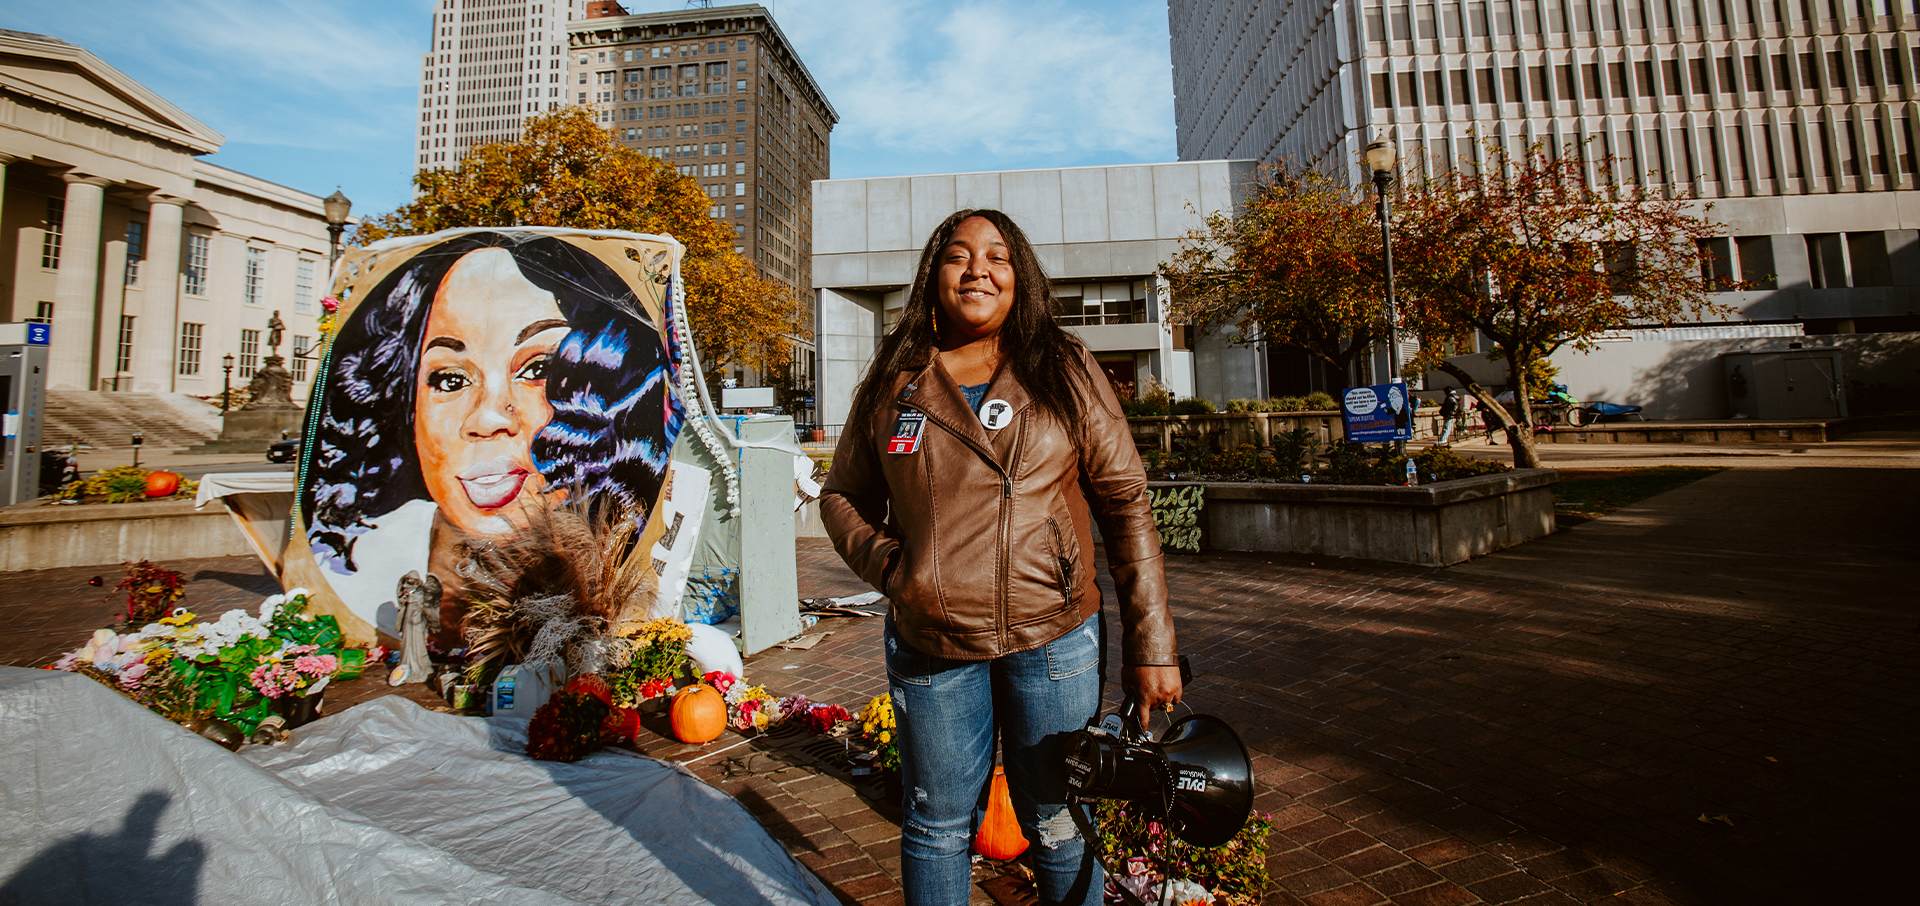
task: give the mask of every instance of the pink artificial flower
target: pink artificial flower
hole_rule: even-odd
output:
[[[737,678],[729,672],[723,671],[714,671],[703,675],[703,682],[712,686],[724,695],[738,682]]]
[[[326,312],[331,313],[336,312],[339,308],[341,304],[339,300],[331,295],[327,295],[321,301],[322,307]]]
[[[69,671],[75,670],[79,663],[79,651],[75,650],[64,655],[53,664],[50,669]]]
[[[120,678],[120,685],[130,689],[138,686],[147,674],[150,668],[145,662],[136,663],[122,671]]]

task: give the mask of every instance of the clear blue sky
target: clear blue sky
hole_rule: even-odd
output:
[[[1165,0],[976,0],[963,4],[922,0],[764,0],[842,118],[832,134],[832,176],[851,177],[1173,160],[1176,153]],[[413,157],[419,58],[427,46],[433,0],[345,0],[298,4],[274,0],[27,0],[0,11],[0,27],[47,34],[81,45],[227,137],[225,146],[211,161],[321,196],[339,187],[354,200],[356,215],[388,211],[407,200]],[[682,9],[685,0],[635,0],[624,5],[634,13]]]

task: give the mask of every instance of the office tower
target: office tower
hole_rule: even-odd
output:
[[[1366,180],[1358,155],[1375,134],[1391,136],[1400,150],[1402,180],[1479,162],[1490,140],[1517,155],[1534,142],[1584,155],[1593,181],[1631,180],[1712,203],[1707,215],[1726,231],[1707,245],[1716,260],[1707,276],[1751,280],[1753,289],[1709,296],[1736,310],[1723,321],[1742,325],[1742,337],[1832,335],[1920,330],[1920,237],[1896,210],[1895,192],[1915,189],[1920,55],[1914,0],[1369,0],[1300,4],[1269,0],[1169,0],[1179,157],[1184,161],[1236,157],[1320,167],[1358,185]]]
[[[830,176],[830,134],[839,117],[767,9],[756,4],[626,15],[615,3],[593,3],[584,19],[571,25],[565,102],[591,106],[599,122],[623,144],[671,163],[680,173],[697,179],[712,200],[709,214],[733,227],[737,251],[755,263],[762,277],[783,283],[801,297],[811,297],[812,182]],[[810,312],[795,341],[794,384],[811,388],[815,366]],[[730,376],[745,383],[757,380],[742,371]]]
[[[451,168],[475,145],[518,138],[522,121],[528,116],[566,104],[565,70],[566,24],[587,14],[588,0],[435,0],[430,49],[423,56],[416,164],[418,170]]]
[[[739,251],[758,264],[763,276],[786,283],[800,293],[810,291],[811,181],[829,177],[829,136],[838,116],[766,9],[756,4],[633,15],[592,16],[572,27],[568,102],[592,105],[598,118],[623,144],[672,163],[683,174],[696,177],[713,200],[711,215],[734,226]]]

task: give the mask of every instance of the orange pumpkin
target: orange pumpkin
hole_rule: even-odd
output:
[[[684,688],[674,696],[670,709],[671,728],[676,738],[685,743],[700,744],[718,738],[725,729],[727,721],[726,703],[717,689],[702,683]]]
[[[983,819],[974,839],[974,850],[985,858],[1001,861],[1011,860],[1021,855],[1030,846],[1015,817],[1003,768],[996,767],[991,781],[988,805]]]
[[[146,476],[145,496],[154,498],[170,496],[178,490],[181,478],[179,474],[167,471],[153,471]]]

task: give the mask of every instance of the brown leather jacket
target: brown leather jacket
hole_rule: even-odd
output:
[[[1087,441],[1080,456],[1066,433],[1005,370],[995,377],[985,400],[1008,403],[1012,414],[1000,429],[988,431],[939,362],[895,376],[891,405],[845,428],[820,500],[821,517],[836,549],[853,570],[892,599],[894,624],[910,644],[928,654],[960,660],[983,660],[1044,645],[1074,629],[1102,606],[1092,559],[1091,520],[1098,520],[1121,608],[1125,665],[1173,665],[1177,654],[1158,537],[1150,512],[1146,477],[1116,396],[1090,354],[1082,357],[1094,393],[1086,405]],[[926,415],[917,449],[909,453],[888,452],[897,421],[908,410]]]

